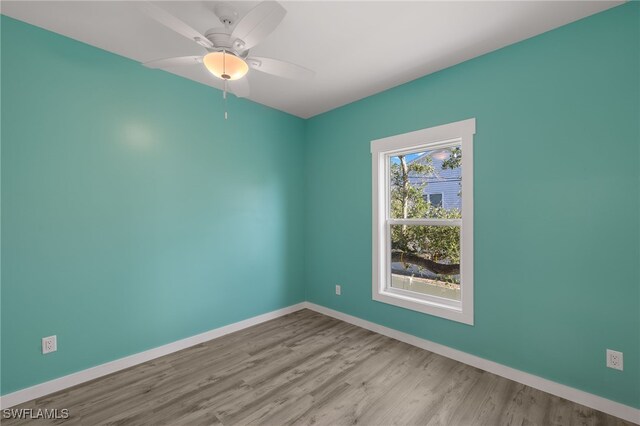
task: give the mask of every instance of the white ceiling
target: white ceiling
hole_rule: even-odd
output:
[[[507,1],[503,2],[351,1],[299,1],[281,3],[288,12],[280,26],[261,44],[252,49],[252,55],[271,57],[296,63],[316,71],[316,78],[308,82],[291,81],[253,71],[248,74],[251,85],[250,100],[306,118],[365,97],[623,3],[619,1]],[[15,18],[140,62],[175,56],[197,55],[204,52],[201,47],[143,15],[130,1],[1,1],[2,13]],[[186,1],[161,2],[161,6],[203,33],[210,28],[220,26],[213,12],[216,2]],[[221,81],[208,74],[201,65],[171,69],[173,73],[220,89]],[[234,2],[241,16],[258,2]]]

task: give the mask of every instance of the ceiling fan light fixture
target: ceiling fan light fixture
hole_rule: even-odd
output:
[[[231,53],[224,51],[220,51],[216,52],[211,52],[204,56],[203,61],[206,68],[216,77],[225,80],[238,80],[247,74],[249,67],[247,63],[241,58]]]

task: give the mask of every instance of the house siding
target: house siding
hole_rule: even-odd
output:
[[[443,160],[431,157],[432,165],[436,172],[427,177],[419,177],[415,175],[410,176],[410,183],[417,186],[426,182],[422,195],[443,193],[443,203],[442,207],[449,209],[455,208],[461,210],[460,184],[461,180],[461,168],[451,169],[442,169]],[[432,153],[428,152],[410,162],[423,162],[425,158]]]

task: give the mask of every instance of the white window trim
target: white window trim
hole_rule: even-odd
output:
[[[475,118],[371,141],[372,165],[373,255],[373,271],[372,294],[373,300],[472,325],[474,321],[473,305],[473,137],[475,133]],[[461,298],[459,302],[433,296],[423,295],[387,286],[390,265],[389,236],[389,224],[393,223],[388,210],[390,194],[388,181],[389,171],[388,155],[460,144],[462,148],[462,220],[460,224],[461,262]],[[413,219],[416,225],[427,225],[439,223],[439,219]]]

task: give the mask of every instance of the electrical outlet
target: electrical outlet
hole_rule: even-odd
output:
[[[55,336],[51,336],[42,338],[42,353],[45,354],[57,351],[57,336],[53,335]]]
[[[619,370],[623,370],[623,353],[618,351],[607,349],[606,352],[606,367]]]
[[[341,285],[336,285],[335,288],[335,294],[337,295],[341,295]]]

